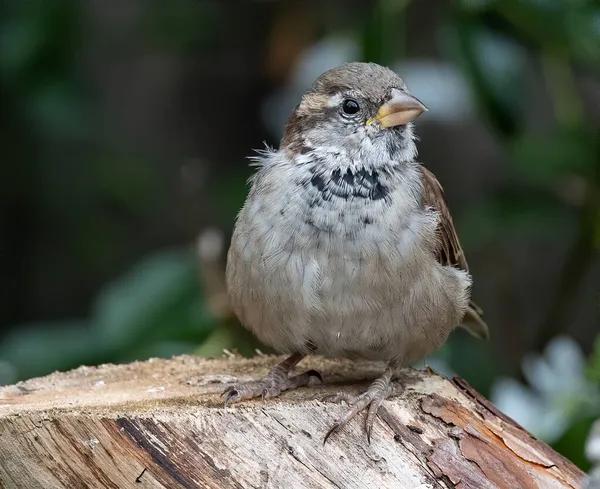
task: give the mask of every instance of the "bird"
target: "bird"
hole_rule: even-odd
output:
[[[266,345],[290,356],[272,368],[262,380],[229,386],[223,393],[226,405],[257,397],[270,398],[288,390],[308,385],[312,376],[323,382],[321,374],[313,369],[296,375],[291,372],[306,355],[385,362],[383,373],[359,397],[340,392],[332,400],[347,402],[348,409],[326,434],[325,441],[363,410],[367,410],[365,428],[369,443],[377,411],[385,400],[398,391],[399,372],[442,346],[453,330],[460,326],[479,339],[488,339],[489,331],[479,307],[471,300],[472,278],[449,211],[442,186],[432,172],[418,161],[414,120],[428,110],[393,70],[374,63],[351,62],[323,72],[304,95],[288,120],[278,149],[259,150],[253,162],[257,169],[250,179],[248,197],[237,216],[227,257],[226,283],[229,302],[238,320]]]

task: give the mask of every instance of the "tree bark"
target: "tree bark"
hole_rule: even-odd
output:
[[[430,371],[405,370],[402,377],[403,392],[382,404],[371,444],[367,443],[361,415],[323,444],[324,434],[347,407],[321,401],[327,395],[342,390],[357,394],[366,388],[369,380],[381,374],[381,365],[336,361],[313,357],[301,362],[302,367],[319,369],[328,383],[285,393],[276,399],[260,400],[224,407],[220,394],[228,383],[261,378],[278,359],[274,357],[202,359],[185,355],[168,360],[155,360],[115,366],[85,367],[0,388],[0,488],[85,488],[405,488],[412,489],[459,488],[464,489],[581,488],[585,475],[575,466],[497,410],[462,379],[449,380]]]

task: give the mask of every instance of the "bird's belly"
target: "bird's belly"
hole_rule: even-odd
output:
[[[441,345],[461,319],[451,299],[444,295],[444,288],[456,282],[456,277],[445,276],[435,264],[395,263],[386,262],[384,266],[381,260],[364,258],[357,260],[346,257],[335,264],[330,261],[322,262],[322,280],[316,292],[307,296],[305,284],[312,279],[307,277],[295,289],[304,302],[297,301],[289,309],[295,311],[290,318],[289,329],[295,333],[287,340],[292,340],[292,349],[300,349],[306,340],[317,349],[315,353],[331,356],[394,360],[399,364],[408,365]]]
[[[352,236],[304,228],[294,233],[278,233],[267,238],[249,234],[233,240],[230,255],[228,269],[228,281],[237,285],[229,290],[233,307],[241,321],[264,342],[281,351],[313,352],[330,356],[357,357],[389,360],[394,359],[400,364],[409,364],[440,346],[454,327],[458,325],[466,307],[465,296],[469,280],[464,272],[439,266],[419,241],[424,234],[413,227],[420,222],[415,217],[412,227],[394,233],[387,229],[366,226],[354,232]],[[261,258],[244,257],[243,250],[263,249]],[[422,226],[428,225],[425,218]]]

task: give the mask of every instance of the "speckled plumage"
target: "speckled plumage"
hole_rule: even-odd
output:
[[[408,92],[405,84],[394,72],[374,64],[354,63],[326,72],[313,85],[291,117],[279,150],[261,151],[247,200],[238,217],[228,256],[227,283],[230,302],[240,321],[265,343],[278,350],[292,353],[386,360],[392,370],[407,366],[441,346],[469,309],[471,278],[464,264],[440,261],[440,244],[460,245],[446,238],[448,225],[453,228],[441,193],[432,192],[430,174],[415,159],[417,152],[411,123],[386,129],[366,122],[390,96]],[[340,113],[340,102],[349,97],[360,101],[361,113],[351,116]],[[440,200],[434,207],[424,196]]]
[[[311,165],[295,166],[279,153],[272,153],[257,174],[247,202],[240,214],[228,258],[228,280],[231,303],[240,320],[264,342],[281,351],[310,353],[309,345],[314,345],[316,353],[332,356],[362,357],[394,361],[399,366],[408,365],[438,347],[460,322],[468,304],[469,277],[466,272],[437,264],[433,252],[438,218],[436,212],[424,208],[420,202],[420,170],[418,164],[410,163],[379,169],[379,182],[388,189],[385,198],[376,200],[358,197],[346,199],[331,193],[329,198],[309,183],[312,175],[321,170]]]

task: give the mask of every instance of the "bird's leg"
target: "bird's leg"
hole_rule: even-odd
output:
[[[225,396],[225,405],[231,402],[237,402],[261,396],[265,398],[275,397],[284,391],[308,385],[310,377],[316,377],[322,382],[321,374],[315,370],[310,370],[298,375],[289,377],[289,372],[303,359],[305,355],[298,353],[294,353],[282,362],[274,366],[264,378],[257,382],[250,382],[228,387],[223,393]]]
[[[384,400],[391,396],[395,392],[394,383],[392,382],[393,372],[392,367],[388,366],[382,376],[375,380],[371,385],[368,390],[358,396],[352,396],[346,393],[340,392],[333,396],[333,402],[345,401],[351,407],[331,428],[325,436],[324,444],[333,433],[338,431],[359,413],[359,412],[368,407],[367,414],[365,420],[365,427],[369,443],[370,443],[372,428],[378,410]]]

